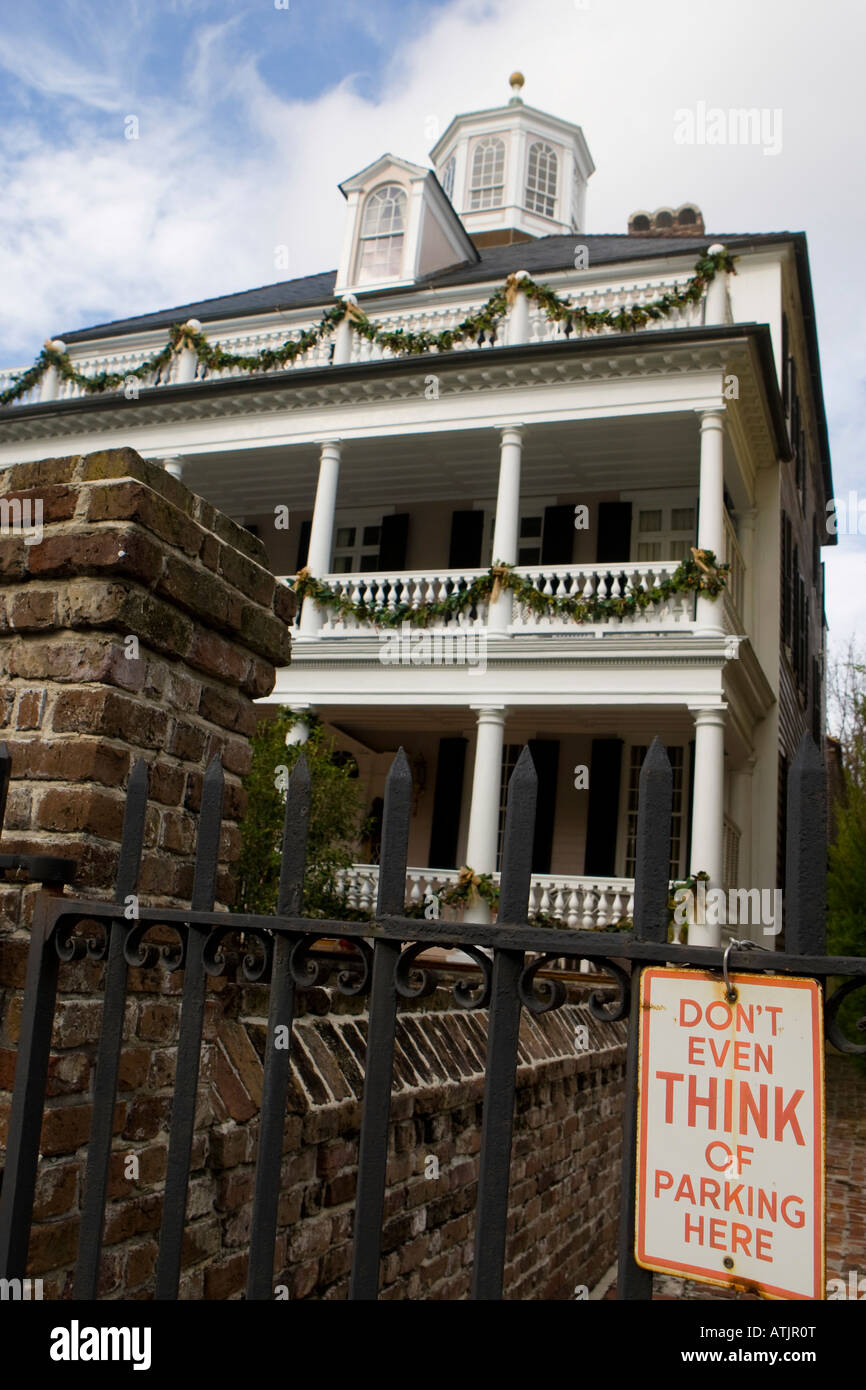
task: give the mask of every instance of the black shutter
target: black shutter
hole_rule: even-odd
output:
[[[430,845],[428,863],[431,868],[457,868],[457,848],[463,788],[467,739],[460,737],[440,738],[436,775]]]
[[[403,570],[405,568],[408,537],[409,513],[398,513],[384,516],[382,521],[378,564],[381,569]]]
[[[541,562],[545,564],[558,565],[566,565],[571,564],[574,533],[575,510],[573,504],[546,506],[544,513]]]
[[[596,558],[597,563],[628,562],[630,558],[631,542],[632,504],[628,502],[617,502],[607,501],[599,503]]]
[[[538,789],[532,859],[532,873],[550,873],[555,813],[559,751],[559,740],[530,739],[529,746],[538,778]]]
[[[589,800],[584,869],[584,875],[613,875],[615,870],[623,741],[619,739],[593,739],[589,777]]]
[[[307,563],[311,530],[311,520],[305,520],[301,523],[298,547],[296,567],[296,571],[303,569]]]
[[[484,512],[480,510],[457,510],[452,515],[448,568],[452,569],[459,568],[479,568],[481,563],[484,522]]]

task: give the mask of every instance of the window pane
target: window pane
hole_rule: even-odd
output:
[[[518,565],[532,565],[540,562],[540,547],[535,547],[526,548],[522,546],[519,550],[518,561]]]
[[[397,185],[389,185],[375,191],[368,199],[365,208],[361,233],[362,237],[385,236],[404,231],[406,196],[404,191]]]
[[[336,574],[346,574],[352,572],[352,556],[337,556],[334,559],[332,572]]]
[[[641,510],[639,513],[639,532],[649,532],[660,531],[662,526],[662,512],[660,508],[656,510]]]
[[[550,146],[541,142],[535,142],[530,149],[525,202],[528,209],[549,217],[554,217],[557,182],[557,163],[556,154]]]
[[[505,148],[501,139],[491,138],[477,142],[473,156],[470,190],[470,209],[501,206],[504,188],[504,170]]]
[[[685,508],[673,508],[671,524],[672,530],[683,530],[694,531],[695,523],[695,508],[687,507]]]
[[[358,571],[364,573],[369,573],[378,569],[378,553],[369,555],[362,555],[358,563]]]
[[[380,534],[381,528],[377,525],[364,526],[363,533],[363,540],[362,542],[364,546],[378,546],[380,542]]]
[[[662,545],[658,542],[642,542],[638,544],[638,561],[648,562],[661,559]]]
[[[687,558],[689,550],[689,542],[685,540],[672,540],[666,547],[670,558],[678,560],[682,560]]]
[[[336,546],[339,550],[354,546],[356,532],[354,527],[343,527],[337,529],[336,540]]]
[[[542,526],[542,516],[522,517],[520,524],[520,538],[533,538],[541,536]]]

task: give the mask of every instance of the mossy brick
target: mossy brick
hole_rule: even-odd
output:
[[[149,796],[151,800],[167,806],[176,807],[180,805],[186,783],[186,773],[183,768],[169,764],[162,759],[150,765]]]
[[[37,489],[57,484],[70,483],[75,480],[80,461],[80,455],[51,458],[12,465],[0,471],[0,494],[17,490]]]
[[[68,1220],[47,1222],[42,1225],[35,1225],[31,1231],[28,1252],[27,1272],[31,1276],[38,1276],[73,1262],[76,1257],[78,1242],[79,1218]]]
[[[119,528],[82,529],[47,535],[39,546],[33,547],[29,560],[29,572],[34,575],[52,575],[63,577],[96,572],[128,575],[149,586],[155,582],[163,569],[165,554],[164,548],[141,528],[133,524]]]
[[[296,616],[299,604],[297,595],[293,589],[285,583],[278,581],[275,585],[273,600],[273,609],[276,616],[286,624],[290,624]]]
[[[119,644],[125,636],[133,635],[159,652],[175,657],[184,657],[191,644],[194,628],[193,621],[170,603],[164,602],[137,584],[109,582],[90,578],[80,578],[63,587],[59,593],[58,615],[63,625],[71,628],[94,627],[113,627],[118,633]]]
[[[238,623],[237,630],[242,633],[246,645],[259,655],[278,665],[286,665],[290,662],[291,640],[288,628],[274,613],[251,604],[243,604]]]
[[[227,626],[229,611],[229,590],[226,583],[210,572],[174,554],[167,554],[165,558],[164,569],[156,585],[157,592],[171,599],[195,617],[219,628]]]
[[[182,760],[197,763],[201,760],[206,740],[206,732],[202,726],[185,719],[174,718],[166,743],[166,752]]]
[[[21,631],[49,628],[55,626],[57,591],[54,586],[32,584],[8,597],[7,602],[8,624],[11,629]]]
[[[199,704],[198,713],[201,718],[222,728],[249,736],[253,735],[257,726],[257,715],[253,704],[241,695],[228,690],[208,685],[202,688]]]
[[[0,538],[0,582],[8,582],[21,579],[27,574],[28,568],[29,551],[33,548],[26,545],[23,537],[19,535],[5,535]]]
[[[106,1210],[104,1237],[104,1245],[112,1245],[138,1235],[157,1230],[160,1224],[162,1199],[160,1194],[145,1194],[120,1202],[110,1203]]]
[[[272,691],[276,678],[276,670],[274,664],[269,660],[264,660],[258,657],[253,657],[250,661],[246,676],[241,685],[242,691],[253,699],[258,699],[267,695]]]
[[[214,510],[212,525],[208,528],[224,542],[260,565],[267,567],[267,552],[262,540],[234,521],[223,512]]]
[[[239,687],[243,686],[249,670],[250,662],[249,654],[240,647],[227,641],[212,631],[198,627],[195,631],[186,659],[190,666]]]
[[[15,720],[15,727],[19,730],[34,730],[39,728],[41,724],[48,692],[44,689],[26,689],[19,691],[18,704]]]
[[[32,503],[39,502],[41,506],[41,523],[45,525],[70,520],[75,513],[78,497],[78,491],[63,484],[48,484],[38,487],[29,487],[5,491],[1,494],[9,500],[17,499],[23,502],[28,500]],[[35,512],[31,511],[31,515],[36,516]]]
[[[232,546],[223,545],[220,552],[219,573],[226,581],[242,592],[252,601],[270,608],[272,604],[276,580],[269,570],[254,562]]]
[[[53,720],[53,732],[69,732],[99,734],[107,738],[122,738],[134,745],[146,748],[164,748],[169,722],[169,714],[158,708],[145,705],[119,692],[108,689],[89,690],[65,691],[58,697],[54,707]]]
[[[103,839],[117,840],[121,838],[125,797],[96,787],[59,786],[47,788],[39,794],[35,810],[35,817],[40,829],[46,831],[72,832],[76,831],[94,834]]]
[[[190,557],[198,555],[206,533],[184,511],[151,487],[135,481],[123,479],[113,483],[95,484],[90,488],[87,500],[87,519],[92,522],[125,520],[136,522],[168,544],[181,550]]]
[[[113,479],[128,478],[142,482],[186,512],[192,515],[194,495],[176,478],[161,466],[143,459],[133,448],[125,447],[91,453],[82,457],[79,477],[83,483],[96,483]]]
[[[102,682],[120,684],[128,683],[131,671],[118,666],[124,659],[122,649],[116,640],[107,635],[94,635],[86,638],[55,632],[48,636],[36,636],[29,639],[18,639],[8,648],[7,667],[9,674],[28,680],[38,679],[77,684]]]

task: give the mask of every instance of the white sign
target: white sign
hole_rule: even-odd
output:
[[[635,1259],[640,1266],[712,1284],[748,1288],[774,1298],[820,1300],[824,1295],[824,1116],[822,999],[818,983],[807,979],[748,974],[730,976],[737,1000],[728,1003],[721,978],[702,971],[650,967],[642,971],[637,1163]]]

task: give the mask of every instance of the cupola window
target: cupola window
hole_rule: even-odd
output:
[[[402,268],[403,246],[406,218],[406,193],[397,185],[388,184],[377,189],[369,195],[364,210],[360,236],[359,283],[398,278]]]
[[[469,205],[471,210],[482,209],[501,206],[504,200],[504,179],[505,149],[503,141],[494,137],[481,140],[476,144],[473,155]]]
[[[557,189],[557,156],[551,146],[543,142],[537,141],[530,145],[525,203],[527,209],[550,218],[554,218]]]

